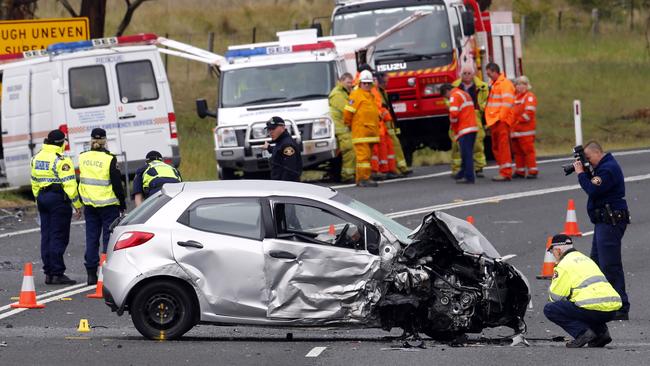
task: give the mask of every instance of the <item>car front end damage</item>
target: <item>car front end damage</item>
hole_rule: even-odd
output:
[[[526,277],[502,258],[485,238],[469,223],[440,212],[434,212],[424,217],[422,224],[410,236],[412,243],[402,245],[401,251],[381,267],[391,267],[384,279],[384,294],[375,307],[375,312],[382,328],[386,330],[396,327],[404,328],[404,336],[418,337],[419,332],[439,341],[451,340],[465,333],[477,333],[488,327],[508,326],[518,335],[525,332],[524,316],[531,297]],[[390,252],[397,248],[384,244],[381,251]]]

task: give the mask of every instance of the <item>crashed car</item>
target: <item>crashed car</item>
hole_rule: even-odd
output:
[[[197,324],[275,326],[329,326],[403,328],[405,336],[416,337],[422,333],[438,340],[448,340],[463,334],[479,332],[487,327],[508,326],[518,334],[525,332],[524,316],[530,299],[528,282],[471,224],[441,212],[427,214],[418,228],[412,231],[364,204],[330,188],[307,184],[275,181],[221,181],[166,184],[162,190],[113,225],[106,261],[103,267],[105,303],[119,315],[128,311],[137,330],[149,339],[177,339]]]

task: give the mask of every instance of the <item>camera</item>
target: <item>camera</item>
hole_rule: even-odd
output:
[[[593,168],[588,160],[585,155],[583,145],[578,145],[573,148],[573,153],[575,160],[580,161],[585,169],[585,171],[590,177],[593,172]],[[575,168],[572,163],[567,165],[563,165],[562,167],[566,176],[567,176],[575,172]]]

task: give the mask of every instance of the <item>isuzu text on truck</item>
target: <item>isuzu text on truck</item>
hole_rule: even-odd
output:
[[[378,71],[387,73],[389,77],[387,89],[399,121],[400,137],[409,165],[413,151],[420,146],[428,146],[437,149],[449,149],[450,143],[448,136],[448,110],[439,92],[440,85],[450,83],[459,77],[463,63],[472,63],[476,70],[481,70],[487,62],[495,61],[511,78],[521,74],[521,48],[519,44],[519,31],[509,12],[482,13],[475,0],[372,0],[368,1],[338,1],[331,18],[333,35],[355,34],[362,39],[375,37],[411,15],[424,12],[429,14],[408,27],[395,31],[374,43],[372,52],[366,60],[360,60],[370,64]]]

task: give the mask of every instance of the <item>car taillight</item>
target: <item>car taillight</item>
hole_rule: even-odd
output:
[[[143,232],[124,232],[120,237],[116,243],[114,247],[114,251],[127,248],[138,246],[145,243],[155,236],[153,233]]]
[[[170,132],[170,136],[172,139],[176,139],[177,137],[177,130],[175,113],[171,112],[173,113],[168,113],[168,117]]]
[[[67,140],[69,138],[68,136],[68,132],[69,132],[67,124],[64,123],[59,126],[58,129],[65,134]],[[69,141],[66,140],[64,150],[66,151],[70,151],[70,146]]]

